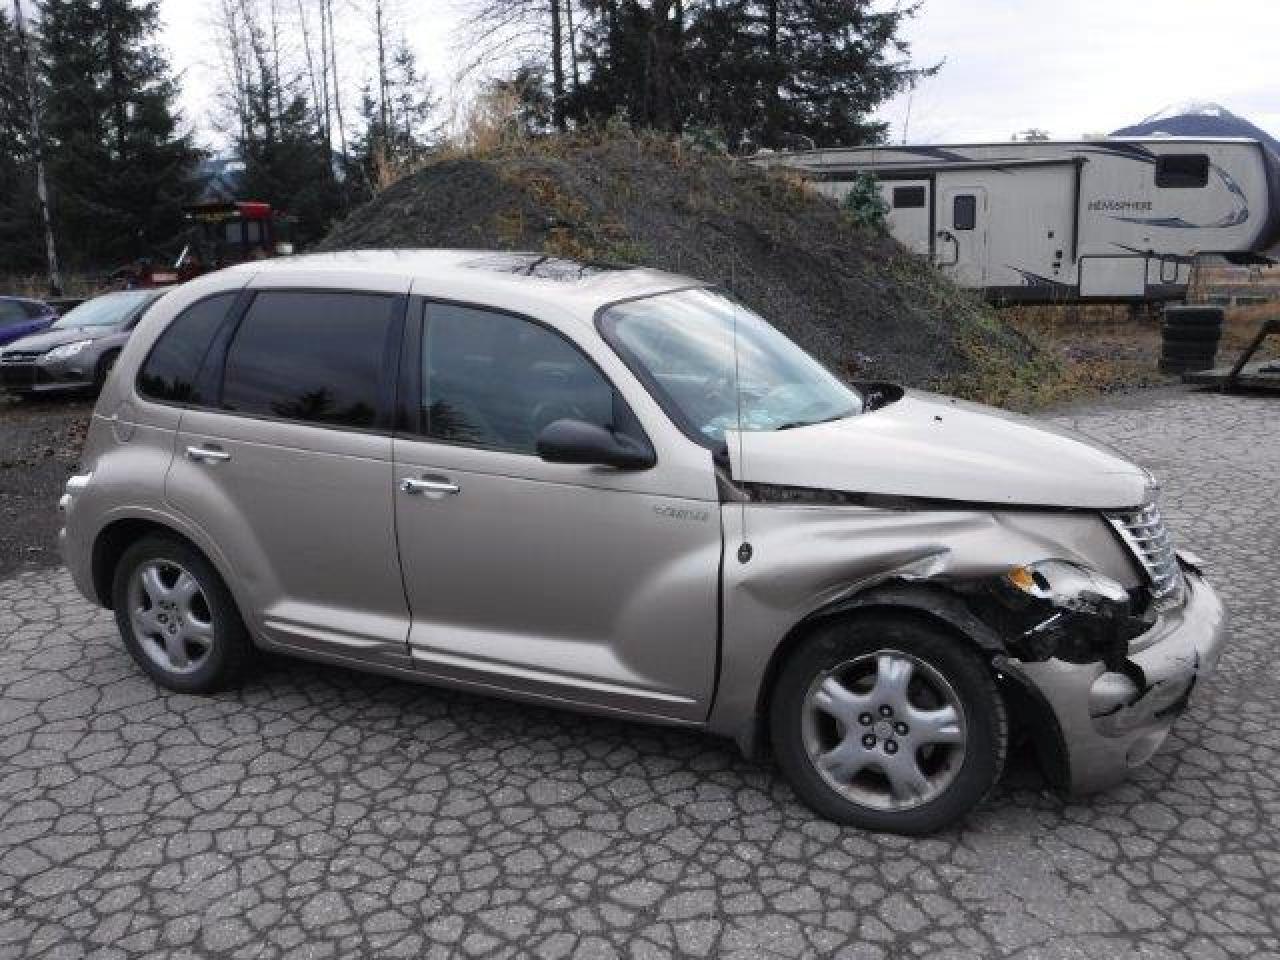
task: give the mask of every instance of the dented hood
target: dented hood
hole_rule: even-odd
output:
[[[1072,432],[1018,415],[933,394],[908,391],[902,398],[878,410],[835,421],[781,431],[730,433],[727,438],[733,477],[737,481],[861,493],[991,504],[1086,508],[1115,508],[1139,505],[1149,496],[1150,475],[1112,450]]]

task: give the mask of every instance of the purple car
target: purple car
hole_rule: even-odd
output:
[[[21,338],[44,330],[52,325],[58,318],[58,313],[49,305],[37,300],[6,296],[0,298],[0,347]]]

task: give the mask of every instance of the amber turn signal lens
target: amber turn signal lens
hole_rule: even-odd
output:
[[[1006,578],[1013,586],[1026,593],[1031,593],[1035,591],[1037,586],[1032,571],[1024,567],[1015,567],[1008,571]]]

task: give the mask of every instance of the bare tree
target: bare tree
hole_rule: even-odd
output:
[[[322,15],[327,15],[331,68],[334,86],[334,107],[338,130],[341,155],[345,161],[348,155],[347,142],[341,104],[340,81],[340,74],[338,69],[337,50],[333,21],[333,9],[332,0],[321,0]]]
[[[14,0],[16,37],[25,81],[30,119],[30,126],[36,173],[37,196],[45,233],[50,294],[59,296],[63,293],[52,220],[50,213],[45,173],[44,149],[39,102],[25,27],[25,22],[21,0]]]
[[[571,63],[575,88],[578,81],[578,62],[574,51],[575,35],[571,6],[576,0],[478,0],[464,19],[459,31],[465,53],[462,68],[464,74],[491,74],[496,71],[509,75],[521,66],[533,63],[546,65],[550,71],[553,123],[559,129],[565,129],[567,96],[564,67],[566,59]]]

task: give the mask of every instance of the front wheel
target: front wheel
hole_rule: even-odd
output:
[[[875,614],[824,625],[801,643],[785,663],[776,683],[770,711],[772,742],[779,765],[805,803],[830,820],[868,829],[913,835],[932,832],[960,820],[982,800],[1000,776],[1007,748],[1007,718],[1004,703],[984,662],[965,641],[925,621]]]

